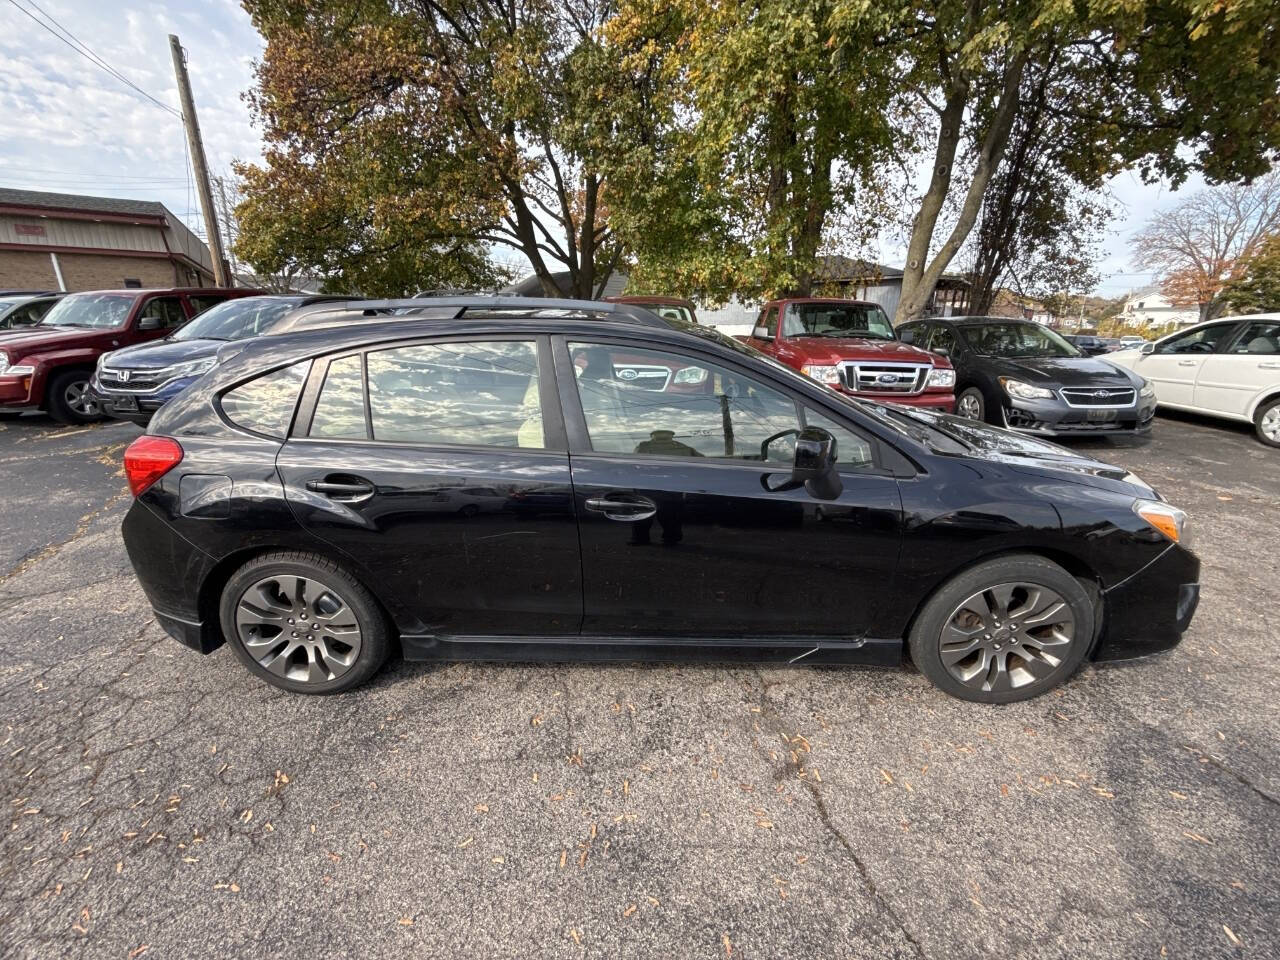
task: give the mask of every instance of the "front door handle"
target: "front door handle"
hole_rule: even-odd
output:
[[[371,483],[358,477],[340,476],[331,476],[323,480],[308,481],[305,485],[307,490],[320,494],[338,502],[349,503],[359,503],[372,497],[376,491],[376,487]]]
[[[1280,369],[1280,362],[1270,361],[1258,363],[1258,368],[1272,370]]]
[[[1192,359],[1188,359],[1186,360],[1180,360],[1178,364],[1180,366],[1196,366],[1200,361]]]
[[[585,505],[588,510],[600,513],[609,519],[626,522],[633,522],[653,517],[657,511],[657,504],[643,497],[627,497],[616,495],[611,495],[606,497],[586,499]]]

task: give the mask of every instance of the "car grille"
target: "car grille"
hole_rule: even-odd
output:
[[[925,387],[932,366],[925,364],[889,363],[858,363],[848,362],[841,364],[841,375],[846,388],[859,393],[900,395],[920,393]]]
[[[154,389],[162,384],[167,377],[167,370],[127,370],[127,380],[121,376],[121,371],[112,368],[102,367],[98,375],[99,384],[105,389],[133,392],[144,392]]]
[[[664,391],[669,384],[672,374],[670,368],[664,366],[627,363],[614,363],[614,378],[633,387],[657,392]]]
[[[1073,407],[1128,407],[1134,404],[1137,395],[1133,388],[1065,388],[1060,391],[1066,404]]]

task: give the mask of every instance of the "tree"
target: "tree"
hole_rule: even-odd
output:
[[[1162,290],[1174,305],[1198,305],[1201,320],[1212,318],[1226,305],[1218,297],[1238,264],[1250,259],[1266,237],[1280,230],[1280,170],[1273,171],[1250,184],[1234,184],[1198,191],[1168,211],[1156,213],[1134,240],[1137,263],[1160,276]]]
[[[1259,244],[1253,254],[1240,263],[1235,276],[1224,285],[1221,299],[1233,312],[1242,314],[1272,312],[1280,312],[1280,233],[1274,233]]]
[[[484,285],[494,279],[486,255],[491,244],[518,250],[529,262],[547,294],[560,295],[552,272],[567,269],[570,295],[597,295],[623,253],[607,221],[607,188],[599,160],[617,133],[612,120],[624,112],[617,102],[631,94],[609,75],[599,41],[600,27],[613,11],[608,1],[512,0],[508,3],[443,0],[246,0],[245,5],[267,43],[249,102],[265,133],[265,164],[239,166],[246,198],[240,208],[242,257],[269,271],[294,262],[342,276],[368,293],[404,293],[420,287]]]
[[[848,213],[860,206],[864,212],[880,197],[876,174],[893,144],[888,106],[891,87],[887,65],[880,65],[870,21],[863,22],[857,45],[832,46],[832,4],[826,0],[673,0],[624,0],[607,33],[622,70],[657,77],[653,134],[620,160],[635,166],[626,180],[637,188],[615,200],[618,223],[636,249],[633,286],[725,299],[728,295],[808,294],[814,286],[818,251],[828,239],[832,211],[840,211],[845,235],[855,221]],[[852,228],[873,235],[878,222],[864,214]]]
[[[1202,0],[1156,0],[1119,5],[1092,0],[1074,3],[945,1],[904,9],[880,42],[899,53],[894,62],[905,90],[936,119],[923,143],[932,143],[931,173],[911,226],[898,322],[922,313],[937,281],[965,242],[977,219],[987,188],[1004,160],[1017,119],[1024,110],[1024,75],[1030,65],[1059,60],[1048,112],[1061,122],[1069,174],[1085,187],[1096,186],[1110,174],[1136,163],[1147,177],[1167,176],[1179,183],[1194,168],[1213,181],[1260,176],[1280,147],[1280,101],[1277,96],[1279,22],[1267,0],[1213,3]],[[869,8],[864,0],[838,0],[836,20],[859,24]],[[941,218],[950,203],[956,212],[944,225]]]

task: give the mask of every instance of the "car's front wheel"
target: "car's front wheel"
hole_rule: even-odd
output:
[[[1255,415],[1254,422],[1257,435],[1260,441],[1268,446],[1280,447],[1280,398],[1276,398],[1259,407]]]
[[[956,413],[961,416],[980,421],[986,421],[986,401],[981,389],[977,387],[969,387],[961,392],[956,401]]]
[[[293,692],[323,694],[348,690],[370,678],[381,666],[389,653],[391,630],[387,618],[370,592],[343,569],[322,556],[298,552],[278,552],[254,558],[234,573],[224,588],[220,606],[220,624],[234,651],[250,671],[273,685]]]
[[[52,419],[65,424],[82,424],[101,419],[102,415],[98,405],[89,390],[90,372],[86,370],[71,370],[55,374],[49,381],[46,397],[47,411]]]
[[[974,702],[1004,703],[1028,699],[1057,686],[1074,673],[1088,653],[1094,636],[1095,613],[1092,601],[1079,581],[1056,563],[1035,555],[1015,555],[982,562],[948,581],[928,600],[913,626],[909,639],[910,654],[917,668],[945,693]]]

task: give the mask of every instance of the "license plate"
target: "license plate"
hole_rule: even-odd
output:
[[[1095,409],[1087,410],[1087,420],[1091,422],[1107,422],[1116,419],[1116,410]]]
[[[138,403],[136,397],[119,397],[114,402],[114,410],[121,412],[138,412]]]

